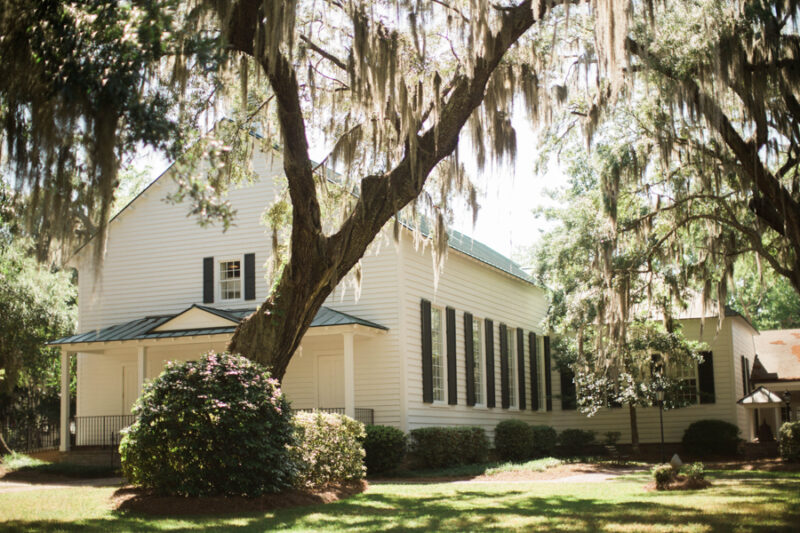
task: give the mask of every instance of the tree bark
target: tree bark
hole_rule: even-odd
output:
[[[638,427],[636,406],[629,404],[629,414],[631,430],[631,440],[632,450],[635,455],[638,455],[640,452]]]
[[[284,140],[284,167],[293,208],[293,214],[289,261],[270,297],[238,326],[227,349],[267,365],[275,378],[281,380],[292,357],[311,322],[329,294],[360,259],[376,235],[395,214],[419,195],[431,170],[456,148],[460,132],[472,112],[482,103],[487,82],[505,53],[535,22],[531,4],[530,0],[503,11],[501,28],[493,37],[485,57],[478,57],[471,75],[460,75],[453,80],[453,89],[442,106],[436,125],[417,135],[417,158],[413,160],[408,152],[395,168],[383,174],[367,176],[361,180],[360,195],[351,213],[335,234],[328,236],[323,234],[295,71],[289,60],[278,53],[276,64],[267,64],[268,59],[259,59],[276,96],[279,120]],[[229,41],[235,50],[252,55],[261,4],[259,0],[249,0],[237,3],[230,18]],[[539,0],[541,15],[545,14],[555,2],[551,0]]]

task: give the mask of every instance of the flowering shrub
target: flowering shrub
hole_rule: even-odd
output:
[[[488,441],[485,431],[479,427],[429,427],[416,429],[410,431],[411,441],[411,449],[424,467],[431,468],[436,468],[485,462],[488,455]]]
[[[240,495],[253,496],[269,492],[277,492],[290,485],[294,472],[287,447],[293,440],[290,409],[277,383],[261,366],[240,356],[210,353],[193,362],[169,363],[160,376],[148,384],[134,408],[136,422],[125,432],[120,445],[123,473],[133,483],[166,494],[186,496],[213,495]]]
[[[705,468],[703,462],[696,462],[689,464],[685,465],[681,468],[681,472],[691,481],[701,481],[705,479]]]
[[[319,488],[331,483],[335,483],[363,479],[366,471],[364,464],[365,453],[361,443],[366,435],[363,424],[343,415],[332,414],[319,412],[311,413],[300,412],[295,415],[293,422],[296,434],[296,443],[290,448],[292,459],[297,467],[297,473],[293,484],[301,488]]]
[[[499,458],[503,460],[519,461],[530,458],[533,450],[533,432],[530,425],[520,420],[505,420],[496,425],[494,438],[495,446],[495,450]]]
[[[379,425],[367,425],[366,430],[366,436],[363,443],[366,455],[365,460],[368,472],[371,474],[390,471],[396,469],[404,458],[406,450],[406,435],[400,430],[394,427]]]

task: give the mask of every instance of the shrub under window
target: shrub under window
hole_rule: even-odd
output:
[[[406,435],[400,430],[394,427],[379,425],[367,425],[366,434],[363,444],[366,455],[365,460],[368,473],[372,474],[391,471],[397,468],[403,460],[406,450]]]
[[[555,429],[549,426],[542,425],[531,427],[532,435],[532,450],[531,457],[537,458],[540,457],[547,457],[552,455],[557,443],[557,433]]]
[[[416,429],[410,432],[411,440],[411,449],[419,460],[423,467],[432,468],[437,468],[484,462],[488,455],[488,440],[484,430],[479,427],[429,427]]]
[[[682,443],[686,451],[691,455],[700,457],[713,456],[730,456],[736,454],[740,443],[739,434],[740,430],[737,426],[723,420],[702,420],[691,423],[684,433]]]
[[[785,461],[800,462],[800,420],[793,422],[787,422],[782,425],[779,431],[779,445],[781,458]]]
[[[148,384],[134,408],[137,420],[124,434],[120,447],[124,475],[133,483],[166,494],[186,496],[215,495],[238,495],[253,496],[282,490],[292,482],[293,469],[287,447],[293,440],[290,410],[278,384],[263,367],[243,357],[211,352],[192,362],[169,363],[160,376]]]
[[[524,460],[530,458],[533,450],[533,433],[530,425],[520,420],[508,420],[498,423],[495,429],[495,450],[499,458],[503,460],[518,461]]]

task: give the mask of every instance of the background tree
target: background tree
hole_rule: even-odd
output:
[[[615,139],[619,144],[598,144],[593,154],[584,154],[578,145],[570,151],[569,183],[558,199],[563,207],[548,209],[545,215],[559,224],[544,236],[534,253],[537,278],[552,291],[547,328],[558,336],[553,344],[559,368],[574,375],[578,409],[591,416],[604,407],[628,405],[633,448],[638,451],[637,407],[654,405],[656,389],[667,390],[668,407],[680,407],[683,401],[682,382],[667,370],[693,364],[699,359],[699,343],[687,341],[681,334],[679,323],[673,319],[689,292],[681,282],[680,265],[652,255],[646,243],[622,229],[649,204],[647,193],[614,188],[619,173],[636,168],[634,146],[625,139]],[[661,354],[661,370],[654,369],[653,354]]]

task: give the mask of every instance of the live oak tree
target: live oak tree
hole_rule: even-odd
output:
[[[14,164],[20,198],[38,235],[71,241],[69,229],[82,225],[84,235],[99,227],[94,256],[101,259],[106,225],[120,159],[142,143],[179,153],[192,139],[197,141],[178,161],[179,191],[171,199],[191,201],[194,213],[227,223],[232,213],[224,200],[225,188],[250,176],[243,162],[259,140],[262,150],[280,146],[289,198],[266,216],[272,221],[289,220],[288,243],[275,242],[274,254],[286,247],[269,298],[235,330],[230,349],[269,365],[280,379],[309,324],[330,292],[357,264],[371,240],[409,204],[435,219],[437,255],[446,252],[445,224],[451,191],[475,197],[456,153],[461,130],[469,130],[479,164],[515,156],[516,141],[510,118],[516,98],[533,119],[546,117],[565,89],[553,86],[561,69],[550,44],[556,40],[558,24],[569,19],[569,2],[546,0],[492,3],[486,0],[417,2],[301,1],[251,0],[190,2],[143,0],[120,4],[113,2],[42,2],[30,13],[22,1],[3,3],[1,54],[11,69],[0,88],[8,160]],[[597,40],[604,71],[618,68],[625,32],[603,24]],[[322,214],[331,194],[329,167],[338,171],[339,223]],[[311,162],[308,137],[320,138],[333,149],[321,166]],[[191,126],[205,119],[214,127],[207,133],[192,135]],[[211,169],[205,182],[196,179],[203,158]],[[597,2],[596,11],[608,20],[612,3]]]

